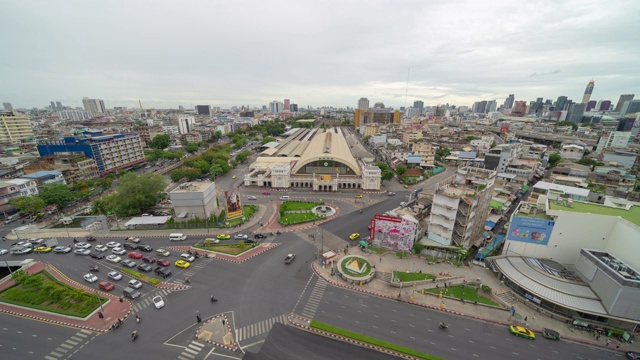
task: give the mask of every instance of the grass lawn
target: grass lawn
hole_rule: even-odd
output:
[[[250,220],[253,215],[257,209],[257,207],[253,205],[247,205],[243,206],[243,213],[245,220],[246,221]],[[241,216],[229,220],[229,227],[232,227],[242,223],[242,218]]]
[[[312,212],[306,212],[304,213],[295,213],[285,214],[279,218],[279,223],[284,225],[288,224],[295,224],[305,222],[319,220],[324,218]]]
[[[151,277],[137,271],[133,270],[129,268],[121,267],[121,271],[130,275],[142,281],[150,284],[155,286],[162,282],[160,281],[162,280],[155,278]]]
[[[74,288],[64,283],[60,282],[47,272],[43,271],[33,274],[28,274],[22,271],[17,271],[13,273],[13,278],[16,284],[0,293],[0,301],[7,303],[34,309],[82,318],[87,316],[101,306],[95,293],[90,293],[78,288]],[[101,297],[100,300],[104,304],[108,299]]]
[[[369,245],[367,248],[368,249],[378,254],[383,254],[386,250]]]
[[[560,210],[574,212],[578,212],[595,214],[613,216],[619,216],[637,225],[640,225],[640,206],[632,206],[628,211],[620,208],[614,208],[596,204],[590,204],[574,201],[572,207],[567,207],[556,203],[550,200],[549,205],[552,210]]]
[[[368,275],[371,271],[371,264],[367,261],[360,258],[350,257],[343,261],[342,264],[342,271],[350,276],[357,277],[363,277]],[[366,263],[367,268],[366,269],[363,273],[357,273],[352,271],[345,266],[350,263],[352,259],[356,259],[360,262],[362,263]]]
[[[238,255],[252,248],[254,244],[216,244],[202,245],[198,244],[198,245],[193,246],[200,249],[212,251],[232,255]]]
[[[422,359],[433,360],[443,360],[441,358],[425,353],[388,342],[375,338],[351,331],[340,328],[314,320],[312,320],[310,324],[311,327],[317,329],[342,336],[373,345]]]
[[[311,210],[314,207],[318,206],[323,204],[323,202],[305,202],[291,201],[287,201],[281,204],[281,210],[286,211]]]
[[[429,280],[437,278],[434,275],[426,273],[404,272],[395,271],[394,273],[394,277],[399,279],[399,280],[403,282],[410,281]]]
[[[425,292],[436,294],[442,292],[444,296],[447,296],[459,299],[461,298],[467,301],[472,302],[476,302],[488,305],[497,306],[499,307],[500,305],[491,299],[485,296],[479,295],[478,292],[480,291],[477,287],[461,285],[456,286],[450,286],[447,288],[440,287],[439,289],[425,289]]]

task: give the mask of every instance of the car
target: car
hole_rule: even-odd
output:
[[[157,260],[157,259],[151,256],[145,256],[147,257],[143,257],[142,260],[145,263],[149,263],[151,264],[156,262]]]
[[[244,239],[243,243],[244,242],[246,244],[257,243],[257,240],[253,239]]]
[[[99,283],[99,289],[105,291],[110,291],[114,289],[115,287],[114,285],[109,282],[105,281],[103,281]]]
[[[402,186],[406,189],[408,189],[408,185],[407,186],[406,184]]]
[[[236,234],[235,236],[234,234],[234,239],[248,239],[248,235],[244,234]]]
[[[113,242],[109,242],[105,245],[109,248],[114,248],[121,247],[121,244],[117,242],[115,242],[111,241]]]
[[[394,192],[388,192],[388,196],[394,196],[397,194]]]
[[[37,253],[47,253],[52,251],[52,248],[47,246],[38,246],[40,247],[36,247],[33,251]]]
[[[137,250],[138,248],[138,246],[136,244],[132,243],[124,243],[123,245],[124,249],[131,250]]]
[[[129,268],[133,268],[137,266],[137,263],[134,261],[130,259],[125,259],[121,261],[121,265],[122,265]]]
[[[188,262],[194,262],[195,260],[195,256],[190,253],[184,253],[180,255],[180,259],[184,260]]]
[[[62,246],[56,246],[53,250],[54,253],[66,253],[71,252],[72,248],[68,246],[64,246],[60,245]]]
[[[40,245],[46,240],[39,238],[37,239],[32,239],[28,240],[28,242],[35,246]]]
[[[108,261],[116,264],[121,262],[122,259],[119,256],[115,255],[110,255],[106,257],[107,262]]]
[[[96,245],[94,249],[96,251],[103,252],[108,250],[107,246],[103,245],[99,244],[101,245]]]
[[[238,176],[234,175],[233,174],[232,179],[236,179],[236,177]]]
[[[138,244],[136,243],[139,243],[141,241],[140,238],[134,237],[129,237],[125,240],[131,242]]]
[[[290,264],[294,259],[296,255],[294,254],[288,254],[284,261],[286,265],[287,264]]]
[[[157,249],[156,252],[156,254],[160,255],[165,257],[170,256],[171,253],[167,250],[163,249]]]
[[[122,255],[126,254],[126,250],[120,247],[117,247],[112,249],[112,253],[118,255]]]
[[[133,279],[128,282],[128,286],[134,289],[138,289],[142,287],[143,284],[139,280]]]
[[[156,261],[156,264],[161,266],[166,267],[170,266],[170,261],[165,259],[160,259]]]
[[[254,237],[254,239],[266,239],[267,237],[266,235],[262,234],[255,234]]]
[[[166,279],[167,277],[171,275],[171,271],[167,268],[163,267],[157,267],[154,271],[157,275],[161,276]]]
[[[139,265],[138,264],[137,269],[142,271],[145,272],[150,272],[154,269],[148,264],[143,263]]]
[[[15,246],[25,247],[26,246],[32,247],[34,245],[29,241],[23,241],[16,243]]]
[[[0,256],[8,253],[10,252],[6,249],[0,249]]]
[[[191,263],[185,260],[177,260],[175,263],[176,267],[183,268],[189,268],[190,264]]]
[[[255,196],[250,196],[246,199],[251,200],[257,200],[257,197]]]
[[[138,250],[146,252],[152,252],[154,248],[149,245],[138,245]]]
[[[528,339],[534,340],[535,338],[535,334],[530,330],[520,326],[509,326],[509,329],[510,333],[516,336],[521,337]]]
[[[227,234],[220,234],[215,237],[218,239],[223,240],[227,240],[231,238],[231,236]]]
[[[216,244],[220,243],[220,240],[216,238],[207,238],[204,240],[204,244]]]
[[[84,280],[90,283],[92,283],[98,280],[97,276],[91,273],[88,273],[83,276],[83,278]]]
[[[361,199],[364,197],[361,195],[355,195],[355,198],[357,199]]]
[[[152,302],[153,300],[154,305],[156,308],[157,309],[161,309],[165,304],[161,296],[159,295],[154,297],[153,296]]]
[[[142,254],[135,251],[128,253],[128,257],[134,259],[140,259],[144,256]]]
[[[91,245],[87,243],[83,242],[78,242],[80,243],[76,243],[74,247],[76,248],[74,249],[90,249],[91,247]]]
[[[105,257],[105,255],[101,253],[97,252],[90,252],[89,256],[92,258],[97,259],[104,259]]]
[[[85,239],[87,242],[96,241],[96,237],[94,236],[89,235],[85,237],[87,238]]]
[[[265,195],[271,195],[271,192],[267,191],[263,191],[262,194]]]
[[[91,251],[87,249],[77,249],[73,251],[75,255],[86,256],[92,253],[91,252]]]
[[[33,249],[31,247],[23,246],[15,246],[10,249],[11,254],[18,255],[28,254],[28,253],[32,252]]]
[[[112,271],[108,273],[108,277],[113,280],[117,281],[122,279],[122,274],[116,271]]]
[[[630,352],[626,352],[626,355],[628,359],[635,360],[640,360],[640,352],[628,351]]]
[[[355,240],[360,237],[360,234],[358,233],[352,233],[349,237],[350,240]]]

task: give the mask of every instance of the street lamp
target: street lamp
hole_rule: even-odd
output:
[[[5,257],[5,254],[3,254],[1,255],[8,269],[9,269],[10,275],[12,275],[12,271],[11,268],[8,263]]]

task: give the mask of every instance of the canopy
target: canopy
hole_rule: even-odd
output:
[[[363,240],[362,240],[358,243],[360,243],[360,245],[364,247],[368,247],[368,245],[369,245],[367,241]]]

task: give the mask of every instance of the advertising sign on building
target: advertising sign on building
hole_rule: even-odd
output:
[[[500,127],[500,133],[505,133],[509,132],[509,128],[510,124],[507,122],[501,122]]]
[[[409,154],[407,158],[407,163],[410,164],[420,164],[422,160],[422,155],[417,155]]]
[[[377,214],[371,222],[370,236],[374,241],[378,242],[380,247],[402,251],[412,251],[415,240],[416,230],[417,224],[408,220],[397,217]]]
[[[511,241],[516,241],[543,245],[547,245],[555,224],[555,222],[547,219],[540,219],[527,217],[513,216],[507,239]]]
[[[240,194],[238,190],[226,190],[225,193],[226,210],[227,214],[227,219],[230,219],[244,215],[243,214],[243,210],[240,198]]]

